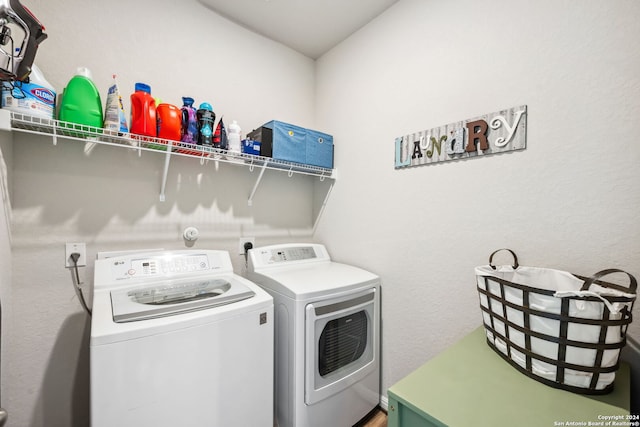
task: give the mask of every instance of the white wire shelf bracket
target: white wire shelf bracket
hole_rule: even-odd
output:
[[[140,156],[142,152],[165,153],[165,160],[160,195],[160,201],[165,201],[166,184],[171,156],[181,156],[199,159],[202,164],[211,161],[227,163],[248,168],[251,173],[258,167],[259,173],[256,182],[248,198],[248,205],[252,206],[252,201],[266,169],[275,170],[288,173],[290,177],[297,174],[319,177],[321,181],[327,178],[336,179],[336,170],[310,165],[296,163],[260,156],[234,152],[222,149],[170,140],[108,130],[101,128],[32,116],[19,113],[11,112],[11,130],[27,133],[51,136],[54,146],[60,138],[137,150]]]

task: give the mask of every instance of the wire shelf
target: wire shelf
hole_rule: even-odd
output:
[[[212,160],[246,166],[252,170],[257,166],[263,168],[284,171],[288,171],[290,175],[295,174],[302,174],[320,177],[321,179],[334,177],[334,170],[316,166],[296,163],[255,155],[233,152],[228,150],[164,139],[108,130],[101,128],[32,116],[19,113],[11,112],[11,125],[13,130],[36,134],[53,136],[55,145],[57,137],[85,142],[90,141],[95,143],[153,152],[164,151],[171,147],[169,154],[201,159],[201,161]]]
[[[11,130],[34,134],[51,136],[55,146],[58,136],[67,139],[121,147],[134,150],[152,152],[165,154],[164,170],[160,192],[160,201],[165,201],[165,190],[171,156],[183,156],[198,159],[204,164],[209,161],[222,162],[247,167],[251,173],[258,166],[259,174],[248,200],[248,205],[252,206],[252,201],[266,169],[278,170],[287,172],[289,177],[295,174],[301,174],[319,177],[321,181],[327,178],[336,179],[335,170],[315,166],[296,163],[266,157],[234,152],[222,149],[170,140],[108,130],[101,128],[27,115],[11,111],[10,118],[10,124]],[[0,121],[4,123],[6,116],[1,116]]]

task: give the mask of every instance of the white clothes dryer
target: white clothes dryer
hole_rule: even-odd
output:
[[[276,418],[279,427],[350,427],[364,417],[380,403],[380,281],[378,276],[359,268],[332,261],[325,247],[319,244],[285,244],[252,249],[248,255],[248,278],[262,287],[274,297],[275,329],[275,392]]]
[[[91,427],[222,427],[273,426],[273,299],[268,293],[246,279],[234,274],[228,252],[211,250],[184,250],[180,251],[137,253],[96,260],[95,271],[90,348]]]

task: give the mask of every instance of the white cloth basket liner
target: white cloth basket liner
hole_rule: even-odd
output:
[[[614,269],[600,271],[589,279],[563,271],[545,268],[518,266],[516,254],[510,251],[515,261],[513,266],[492,266],[491,261],[497,250],[491,255],[489,265],[475,267],[477,287],[488,344],[511,365],[532,378],[554,387],[585,394],[603,394],[612,391],[620,352],[626,343],[626,332],[631,320],[631,313],[635,299],[636,282],[634,277],[624,271]],[[618,272],[629,275],[631,284],[628,288],[597,280],[602,276]]]

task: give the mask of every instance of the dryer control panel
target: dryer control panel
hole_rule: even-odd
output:
[[[275,262],[294,261],[299,260],[312,259],[317,257],[312,247],[297,247],[293,248],[273,249],[270,252],[270,261]]]
[[[323,245],[315,244],[287,244],[283,245],[267,246],[250,250],[250,256],[252,265],[258,267],[262,266],[279,265],[308,262],[321,262],[330,261],[329,255]]]

